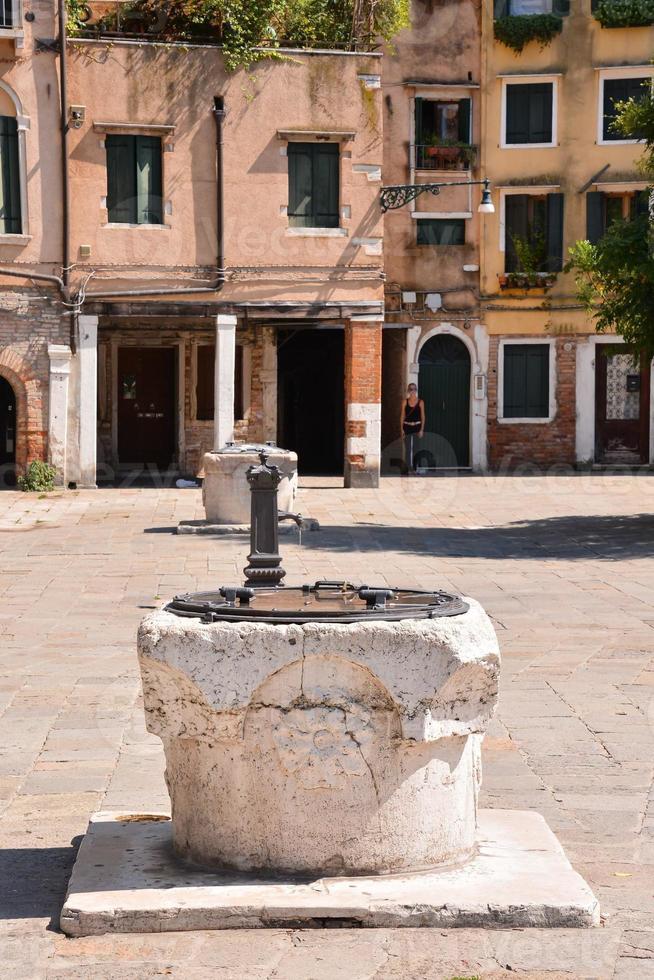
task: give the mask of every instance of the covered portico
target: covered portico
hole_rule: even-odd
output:
[[[79,319],[80,420],[79,425],[79,485],[94,486],[98,480],[138,466],[188,474],[197,474],[202,453],[234,439],[276,441],[286,433],[278,423],[279,387],[278,347],[280,334],[304,330],[341,331],[343,353],[342,368],[334,383],[343,386],[343,412],[340,422],[328,412],[323,424],[342,429],[344,483],[346,487],[378,486],[381,449],[381,363],[383,308],[381,302],[242,302],[135,302],[98,301],[88,304]]]

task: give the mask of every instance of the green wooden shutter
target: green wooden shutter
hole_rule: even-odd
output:
[[[505,198],[505,272],[511,272],[518,271],[518,261],[515,246],[515,238],[528,240],[529,235],[528,206],[529,200],[528,195],[520,194],[507,194]]]
[[[605,209],[604,194],[601,192],[587,192],[586,197],[586,239],[593,244],[597,243],[603,235],[605,231]]]
[[[415,145],[423,145],[423,115],[424,99],[416,96],[415,100]]]
[[[531,86],[518,84],[508,84],[506,95],[506,127],[505,140],[507,144],[519,144],[529,142],[529,94],[528,90]]]
[[[312,215],[313,202],[312,197],[312,166],[313,162],[312,153],[313,144],[297,143],[288,143],[289,193],[288,213],[290,226],[309,227],[313,226]]]
[[[315,227],[339,227],[339,145],[335,143],[320,143],[314,145],[313,166],[313,190]]]
[[[564,196],[560,193],[547,194],[546,240],[547,254],[547,271],[554,272],[561,271],[563,266],[563,208]]]
[[[7,28],[14,26],[13,21],[13,0],[3,0],[1,11],[0,10],[1,16],[0,27]]]
[[[508,16],[509,14],[509,0],[494,0],[494,18],[497,19]]]
[[[570,11],[570,0],[553,0],[552,9],[552,13],[558,16],[567,16]]]
[[[461,143],[471,143],[472,139],[471,126],[471,98],[465,98],[458,101],[458,138]]]
[[[0,116],[0,165],[1,171],[0,178],[0,232],[4,234],[20,234],[22,230],[22,223],[20,193],[19,157],[17,121],[14,117]]]
[[[525,86],[529,89],[529,143],[552,143],[552,119],[553,97],[553,83],[543,83]]]
[[[643,190],[635,193],[631,202],[631,218],[643,216],[650,217],[650,190]]]
[[[135,136],[122,135],[106,135],[105,142],[107,161],[107,205],[109,222],[126,223],[137,223],[137,208],[135,146]]]
[[[163,224],[162,193],[161,142],[160,137],[142,136],[135,136],[136,150],[136,219],[138,223],[149,224]]]
[[[506,344],[504,348],[503,414],[505,418],[545,418],[549,416],[549,345],[533,344]]]

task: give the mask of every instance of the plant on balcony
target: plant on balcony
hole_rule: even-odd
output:
[[[424,156],[428,158],[445,160],[461,164],[462,168],[470,168],[474,163],[476,156],[476,147],[466,142],[449,139],[442,139],[433,135],[426,140],[424,147]]]
[[[530,42],[538,41],[542,50],[562,31],[563,21],[562,17],[552,14],[534,14],[532,15],[520,15],[500,17],[494,21],[494,35],[499,42],[518,53]]]
[[[648,26],[654,24],[654,0],[601,0],[593,7],[593,15],[603,28],[614,28]]]
[[[353,50],[371,50],[381,41],[388,40],[409,23],[409,0],[255,0],[136,0],[118,5],[115,13],[109,14],[91,27],[87,23],[92,0],[67,0],[69,34],[73,36],[90,32],[95,35],[130,33],[144,34],[155,40],[186,41],[209,40],[222,46],[228,70],[233,71],[267,57],[280,57],[284,47],[320,47]]]
[[[505,288],[548,288],[556,279],[556,273],[547,271],[547,248],[545,236],[542,232],[537,232],[526,238],[516,235],[511,236],[512,243],[518,268],[500,276],[500,287]]]

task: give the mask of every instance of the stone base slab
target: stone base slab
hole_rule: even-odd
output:
[[[587,927],[599,924],[599,904],[588,886],[571,866],[558,841],[540,814],[526,811],[482,810],[479,815],[478,855],[466,865],[445,870],[374,877],[345,877],[310,880],[259,879],[237,875],[209,873],[187,867],[176,859],[172,851],[171,823],[165,814],[127,814],[103,812],[93,815],[74,867],[60,921],[61,929],[70,936],[100,935],[109,932],[127,933],[246,928],[405,927]]]
[[[230,535],[237,534],[250,535],[250,524],[218,524],[205,520],[185,520],[178,523],[176,534],[193,534]],[[281,536],[299,530],[294,522],[285,522],[278,523],[278,532]],[[312,531],[319,530],[319,522],[311,518],[303,518],[302,531]]]

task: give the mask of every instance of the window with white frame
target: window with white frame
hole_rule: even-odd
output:
[[[500,391],[501,401],[499,415],[500,419],[515,421],[548,421],[552,414],[551,397],[553,357],[552,346],[549,342],[505,342],[501,343],[500,354],[501,384]]]
[[[557,80],[552,77],[532,77],[505,79],[503,83],[501,144],[503,148],[522,147],[528,146],[541,148],[555,146],[557,141]]]
[[[23,115],[20,102],[16,94],[4,82],[0,81],[0,235],[21,235],[26,233],[26,180],[25,157],[25,134],[29,126],[29,119]]]
[[[626,135],[616,125],[619,104],[632,99],[638,100],[646,97],[652,86],[652,73],[648,70],[623,69],[604,72],[600,75],[598,141],[603,144],[637,142],[642,136],[637,133]]]
[[[650,197],[648,191],[644,188],[634,190],[619,190],[591,191],[586,194],[587,216],[586,238],[595,245],[611,226],[621,221],[630,221],[643,215],[649,215]]]
[[[542,191],[527,193],[504,193],[502,199],[502,233],[501,248],[505,254],[505,272],[538,273],[551,273],[561,271],[563,263],[563,216],[564,196],[560,193]]]
[[[526,15],[549,14],[553,13],[559,16],[564,16],[568,14],[570,9],[570,0],[494,0],[494,15],[496,19],[509,16],[521,16]]]

